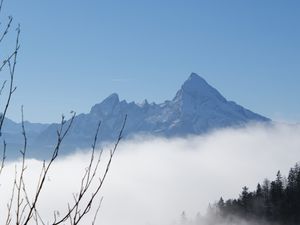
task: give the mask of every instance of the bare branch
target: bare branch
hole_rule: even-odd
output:
[[[3,2],[4,0],[1,0],[0,5],[0,14],[2,10]]]
[[[17,60],[18,50],[20,46],[19,45],[20,30],[20,26],[18,26],[17,30],[17,34],[15,46],[15,50],[13,54],[9,57],[9,59],[4,62],[2,66],[4,66],[7,62],[9,66],[10,78],[10,83],[8,95],[6,102],[5,107],[0,119],[0,137],[2,134],[2,132],[1,132],[3,124],[11,99],[12,95],[16,89],[16,88],[14,85],[14,77]],[[11,65],[11,59],[13,59],[13,63]],[[0,67],[0,72],[1,70],[4,67]]]
[[[1,162],[0,171],[0,176],[2,172],[2,170],[3,170],[6,158],[6,147],[7,145],[4,139],[3,144],[3,150]]]
[[[102,187],[109,170],[112,160],[116,150],[119,143],[122,138],[123,133],[127,118],[127,115],[126,115],[113,149],[112,149],[102,177],[99,178],[99,182],[100,181],[95,190],[89,198],[87,204],[80,210],[79,206],[88,190],[89,190],[91,184],[94,179],[98,166],[100,162],[100,157],[96,163],[95,168],[91,176],[91,170],[94,158],[94,153],[97,140],[100,123],[99,123],[97,128],[96,133],[92,147],[92,151],[90,160],[89,165],[86,172],[83,177],[83,181],[86,177],[90,179],[85,182],[81,182],[80,190],[78,196],[75,200],[74,206],[70,207],[66,215],[62,217],[62,219],[53,222],[53,225],[61,224],[68,219],[72,220],[71,224],[77,225],[81,220],[90,210],[93,202],[95,198],[98,194]],[[100,156],[101,156],[102,152],[100,150]]]
[[[8,213],[7,211],[6,223],[4,224],[9,225],[10,225],[12,218],[11,219],[11,214],[12,206],[15,194],[16,185],[17,177],[17,169],[15,166],[15,175],[12,191],[10,200],[8,204],[7,205]]]
[[[100,200],[100,201],[95,214],[92,222],[92,225],[95,225],[96,220],[101,207],[103,199],[103,196]]]
[[[0,96],[1,96],[6,84],[7,80],[5,80],[2,84],[2,86],[0,90]]]
[[[24,179],[26,169],[27,145],[27,138],[24,120],[24,112],[23,105],[21,109],[22,119],[22,134],[24,143],[23,147],[20,151],[21,157],[21,164],[15,167],[15,175],[13,183],[12,192],[7,207],[7,215],[5,225],[10,225],[15,222],[18,225],[40,224],[44,225],[46,224],[43,220],[39,212],[37,205],[40,199],[40,195],[44,188],[46,179],[55,161],[60,153],[61,145],[73,124],[77,113],[73,112],[70,119],[67,122],[63,114],[57,132],[57,138],[49,161],[43,163],[39,177],[37,180],[37,186],[32,198],[28,195],[26,183]],[[101,122],[98,123],[92,145],[90,159],[81,179],[80,187],[78,193],[73,195],[74,201],[72,204],[68,204],[66,213],[61,216],[58,211],[53,211],[54,219],[53,225],[63,224],[67,221],[72,225],[76,225],[80,223],[83,217],[89,213],[93,205],[94,200],[98,195],[103,186],[112,162],[113,157],[122,137],[127,118],[126,115],[115,143],[109,154],[108,159],[104,165],[104,170],[99,173],[101,160],[103,149],[96,153],[96,148]],[[7,91],[3,103],[3,108],[0,114],[0,138],[2,134],[2,129],[11,101],[13,95],[16,89],[14,81],[18,54],[20,47],[19,41],[20,37],[20,25],[18,25],[14,49],[8,55],[0,64],[0,73],[4,68],[8,68],[9,78],[3,82],[0,88],[0,96]],[[7,22],[2,28],[0,34],[0,43],[3,43],[11,30],[13,21],[13,17],[9,16]],[[3,140],[3,154],[0,163],[0,176],[4,167],[6,158],[6,142]],[[93,219],[91,223],[95,225],[97,216],[100,210],[103,198],[101,198]],[[4,0],[0,0],[0,13],[1,13]],[[89,192],[92,196],[87,196]]]
[[[16,225],[19,225],[21,222],[25,210],[27,206],[27,204],[24,205],[22,211],[21,209],[24,199],[21,194],[22,189],[23,191],[25,190],[24,183],[24,177],[23,177],[26,167],[25,168],[25,163],[27,147],[27,139],[24,122],[24,115],[23,106],[21,107],[22,123],[22,134],[24,139],[24,143],[23,150],[20,151],[22,156],[21,173],[20,171],[19,181],[16,186],[17,186],[17,200],[16,219]]]
[[[13,17],[9,16],[8,20],[9,18],[9,20],[7,24],[6,28],[0,37],[0,44],[2,42],[4,38],[8,33],[9,29],[11,26],[12,20],[13,22]],[[2,5],[2,2],[1,3]]]
[[[45,167],[44,172],[41,178],[41,180],[34,198],[33,203],[32,203],[30,208],[26,219],[25,220],[24,225],[27,225],[29,222],[35,209],[37,203],[41,192],[43,188],[45,180],[51,167],[51,166],[57,157],[59,152],[60,147],[63,140],[69,131],[73,123],[76,113],[74,112],[64,132],[64,128],[66,123],[64,117],[65,116],[62,116],[61,125],[60,123],[60,128],[57,133],[57,142],[51,159],[47,166]]]

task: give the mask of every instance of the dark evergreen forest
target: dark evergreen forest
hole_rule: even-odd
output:
[[[250,191],[246,186],[242,188],[242,192],[237,199],[231,199],[224,201],[222,197],[214,206],[210,207],[209,214],[220,221],[225,221],[230,224],[230,220],[234,223],[235,218],[242,218],[243,220],[260,222],[266,224],[295,225],[300,225],[300,167],[297,163],[289,172],[287,178],[283,177],[280,171],[277,172],[275,181],[264,180],[262,184],[258,183],[257,187],[255,191]]]

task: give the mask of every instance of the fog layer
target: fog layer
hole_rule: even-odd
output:
[[[187,217],[193,218],[199,212],[204,214],[209,203],[213,203],[221,197],[226,198],[236,198],[240,192],[242,187],[246,185],[252,190],[261,181],[265,178],[273,179],[277,171],[281,170],[282,174],[287,174],[290,167],[300,160],[300,126],[292,125],[278,125],[270,127],[255,125],[244,128],[220,130],[206,135],[172,139],[152,137],[137,137],[132,140],[121,142],[117,151],[101,194],[104,198],[98,218],[97,224],[122,225],[157,225],[179,223],[182,211],[186,212]],[[67,209],[67,203],[72,201],[72,194],[77,192],[80,186],[80,179],[89,160],[89,154],[87,150],[82,150],[56,161],[47,180],[39,206],[41,213],[47,220],[51,221],[54,209],[62,212]],[[0,213],[0,218],[4,218],[6,211],[6,203],[9,199],[15,171],[15,165],[19,162],[11,162],[6,164],[4,171],[0,178],[0,194],[1,198]],[[28,189],[35,188],[41,166],[41,162],[34,160],[28,160],[25,180]],[[92,220],[94,208],[88,219]]]

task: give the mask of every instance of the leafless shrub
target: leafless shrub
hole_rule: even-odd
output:
[[[22,132],[24,140],[24,146],[21,152],[22,157],[20,170],[15,173],[14,183],[10,200],[8,204],[8,211],[6,221],[6,225],[10,225],[12,221],[17,225],[37,224],[49,224],[49,221],[44,221],[37,206],[42,191],[45,185],[45,181],[50,170],[59,154],[61,144],[68,133],[74,121],[76,114],[74,113],[69,121],[66,121],[64,115],[62,117],[59,129],[57,131],[57,141],[49,161],[43,163],[36,191],[31,200],[28,194],[24,177],[24,173],[27,168],[25,163],[26,159],[27,145],[27,140],[23,117],[23,108],[22,111]],[[115,143],[109,154],[109,158],[105,165],[103,174],[99,177],[98,175],[103,149],[96,153],[96,147],[99,131],[101,124],[100,121],[95,132],[94,140],[92,146],[90,159],[82,177],[79,190],[77,194],[73,194],[73,203],[68,203],[66,213],[63,215],[56,211],[53,212],[53,218],[52,225],[65,224],[75,225],[80,223],[85,216],[89,213],[92,206],[102,187],[109,170],[112,160],[122,136],[126,120],[126,116]],[[90,224],[95,224],[96,219],[102,200],[100,197],[100,202],[93,220]],[[16,216],[13,219],[13,211],[15,211]],[[87,196],[88,193],[92,195]],[[12,206],[15,206],[14,210]]]
[[[14,77],[17,60],[17,57],[20,46],[19,44],[20,30],[20,25],[16,29],[16,36],[15,45],[12,51],[7,55],[9,56],[4,56],[0,55],[2,58],[0,66],[1,78],[3,79],[0,90],[0,97],[4,98],[4,92],[7,92],[4,100],[1,99],[1,102],[4,108],[0,112],[0,136],[2,136],[2,129],[5,117],[7,113],[9,105],[11,101],[12,96],[16,89],[16,87],[14,84]],[[8,34],[11,29],[13,17],[9,15],[8,20],[4,26],[0,22],[0,30],[2,27],[2,31],[0,31],[0,44],[4,45],[3,43]],[[0,176],[3,169],[6,156],[6,143],[7,142],[3,141],[3,148],[1,160],[0,171]],[[9,72],[9,76],[6,80],[3,72],[6,67]],[[1,15],[4,0],[1,0],[0,5],[0,13]]]
[[[72,112],[71,118],[67,121],[63,115],[57,133],[57,139],[50,160],[43,162],[35,193],[30,197],[27,191],[27,186],[24,177],[27,168],[26,164],[27,144],[27,138],[24,120],[23,106],[21,110],[22,116],[22,132],[24,143],[23,148],[20,152],[21,156],[21,164],[20,168],[15,167],[15,175],[10,198],[7,204],[7,215],[4,220],[5,225],[15,224],[18,225],[41,224],[45,225],[50,223],[50,221],[44,221],[40,213],[37,205],[40,199],[40,196],[45,186],[45,181],[54,163],[59,156],[61,145],[73,124],[76,113]],[[126,115],[123,123],[116,141],[109,153],[109,160],[105,162],[103,174],[99,176],[99,171],[103,149],[96,153],[96,147],[101,121],[97,127],[92,146],[90,159],[81,181],[79,190],[77,194],[73,194],[74,201],[66,205],[67,209],[65,214],[61,214],[54,210],[53,217],[52,225],[65,224],[75,225],[81,223],[83,218],[90,212],[92,206],[101,189],[106,178],[114,155],[121,139],[126,121],[127,117]],[[0,66],[0,73],[6,67],[9,73],[9,78],[3,81],[0,90],[0,97],[4,97],[4,92],[6,92],[5,98],[0,116],[0,137],[2,134],[2,129],[6,114],[10,104],[12,96],[16,89],[14,82],[15,71],[17,60],[18,52],[20,48],[19,40],[20,34],[20,25],[16,29],[16,36],[14,49],[2,62]],[[13,17],[10,16],[0,36],[0,45],[3,41],[12,27]],[[3,140],[3,149],[0,164],[0,176],[5,167],[6,153],[6,142]],[[100,201],[95,214],[90,224],[94,225],[96,220],[102,200],[100,196]],[[0,0],[0,12],[1,13],[4,0]]]

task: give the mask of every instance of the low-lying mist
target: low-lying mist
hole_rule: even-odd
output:
[[[139,136],[134,139],[121,142],[119,146],[101,193],[104,197],[96,224],[123,225],[144,225],[181,224],[181,212],[185,211],[186,215],[192,222],[196,217],[197,213],[205,214],[208,205],[218,200],[221,196],[225,199],[238,197],[243,186],[247,186],[252,190],[265,178],[273,179],[277,171],[281,170],[282,174],[287,174],[290,167],[300,160],[300,125],[276,125],[272,126],[252,125],[245,128],[219,130],[206,135],[169,139],[164,138]],[[89,151],[84,150],[59,159],[54,163],[45,185],[39,205],[41,215],[51,222],[54,210],[63,211],[67,209],[67,203],[72,201],[72,194],[78,192],[80,185],[80,180],[89,161]],[[0,194],[1,198],[0,213],[0,219],[5,217],[7,211],[5,203],[9,201],[15,170],[15,165],[21,162],[8,162],[0,178]],[[41,170],[42,162],[35,160],[27,160],[25,175],[26,186],[30,193],[36,186],[37,179]],[[97,206],[91,210],[90,217],[86,221],[91,221]],[[238,224],[247,224],[243,221]],[[100,197],[95,203],[99,203]]]

